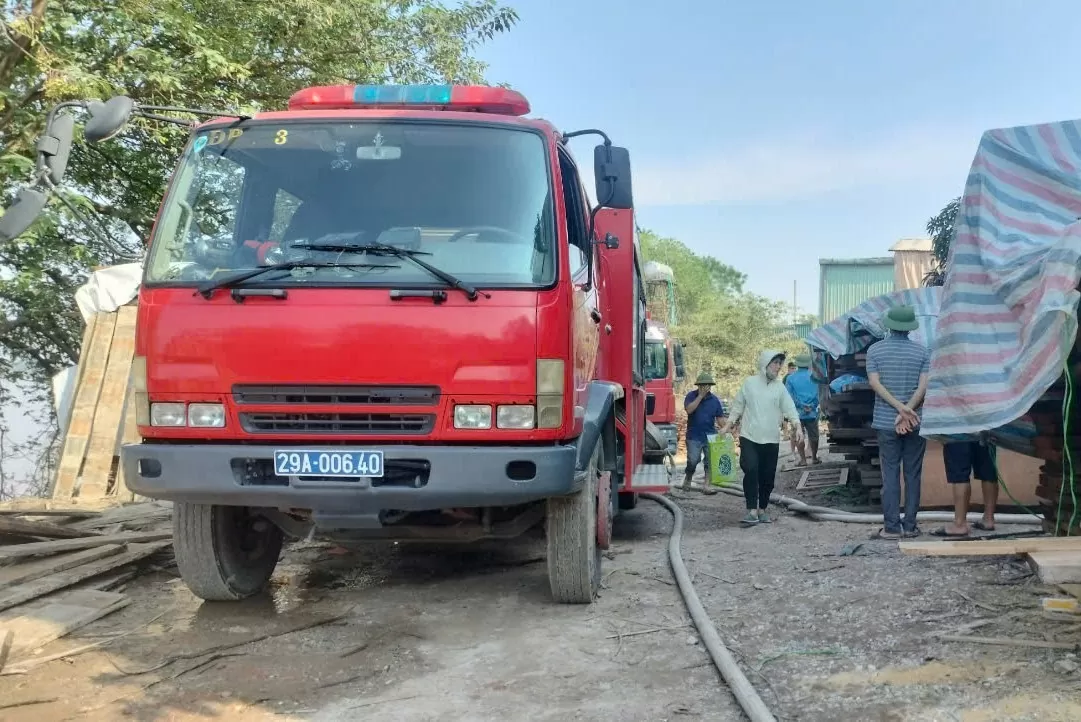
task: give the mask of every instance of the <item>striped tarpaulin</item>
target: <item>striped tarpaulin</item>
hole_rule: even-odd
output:
[[[930,347],[935,341],[935,327],[939,311],[941,288],[932,287],[898,291],[869,299],[830,322],[817,328],[805,340],[818,357],[825,353],[834,358],[864,351],[875,341],[885,337],[886,331],[882,323],[888,309],[898,306],[913,306],[920,327],[909,335],[912,339]]]
[[[1016,446],[1016,439],[1033,433],[1025,414],[1062,374],[1065,358],[1076,336],[1081,229],[1077,222],[1081,213],[1081,120],[988,131],[981,139],[962,198],[944,286],[921,435],[942,439],[988,431],[1005,446]]]

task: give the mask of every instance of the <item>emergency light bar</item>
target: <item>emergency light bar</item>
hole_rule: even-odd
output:
[[[530,112],[529,102],[519,92],[503,88],[482,86],[423,85],[335,85],[309,87],[296,92],[289,98],[288,110],[351,109],[439,109],[450,111],[476,112],[518,116],[524,116]]]

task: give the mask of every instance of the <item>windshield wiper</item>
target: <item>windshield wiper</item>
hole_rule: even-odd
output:
[[[381,243],[360,243],[356,244],[342,243],[297,243],[291,245],[291,248],[349,253],[365,253],[377,255],[388,255],[409,260],[415,264],[446,283],[450,287],[458,289],[465,293],[469,301],[476,301],[479,295],[476,288],[447,272],[424,261],[417,257],[421,255],[432,255],[427,252],[402,248]]]
[[[389,264],[355,263],[342,263],[322,262],[307,260],[288,261],[247,270],[221,279],[208,281],[197,287],[196,294],[202,295],[205,299],[210,299],[215,290],[226,288],[275,270],[289,270],[297,268],[396,268],[400,266]]]

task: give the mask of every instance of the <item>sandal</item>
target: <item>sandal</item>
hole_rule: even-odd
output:
[[[889,540],[900,540],[902,536],[900,532],[892,532],[888,531],[884,528],[881,528],[872,535],[872,539]]]
[[[970,533],[950,533],[945,527],[941,527],[930,532],[930,536],[952,539],[970,539]]]
[[[981,531],[992,532],[997,528],[993,525],[988,526],[982,519],[972,523],[972,526],[976,529]]]

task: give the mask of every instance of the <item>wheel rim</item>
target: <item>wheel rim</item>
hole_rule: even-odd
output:
[[[249,560],[258,560],[268,553],[268,545],[272,524],[267,520],[250,514],[247,509],[238,508],[232,518],[232,530],[237,542],[237,547],[243,557]]]

